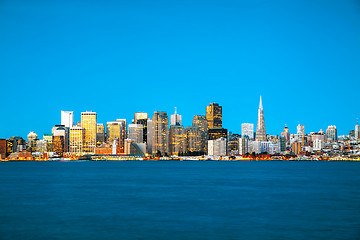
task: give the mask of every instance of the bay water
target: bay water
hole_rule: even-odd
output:
[[[300,239],[360,239],[360,162],[284,161],[100,161],[60,162],[0,162],[0,239]]]

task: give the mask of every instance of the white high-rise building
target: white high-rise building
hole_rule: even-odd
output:
[[[226,156],[226,139],[221,137],[222,138],[220,138],[213,140],[208,140],[208,155],[213,156]]]
[[[74,127],[73,126],[73,111],[61,111],[61,125],[63,125],[68,128]]]
[[[248,136],[252,141],[254,138],[254,124],[250,123],[242,123],[241,126],[242,133],[242,137]]]
[[[318,151],[322,150],[323,146],[324,148],[324,144],[323,140],[319,139],[315,139],[313,142],[313,149],[314,151]]]
[[[241,137],[243,138],[239,138],[239,153],[240,155],[244,155],[248,153],[250,153],[249,148],[249,139],[246,137]]]
[[[327,140],[332,142],[337,141],[337,130],[335,125],[331,125],[330,127],[329,125],[326,131]]]
[[[175,106],[175,112],[172,116],[171,114],[171,125],[182,125],[182,116],[178,114],[177,113],[177,109]]]
[[[355,139],[360,139],[360,127],[357,123],[357,125],[355,125]]]
[[[303,125],[298,124],[297,129],[297,134],[298,140],[302,140],[303,137],[305,137],[305,126]]]

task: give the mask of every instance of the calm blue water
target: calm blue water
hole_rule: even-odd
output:
[[[223,162],[209,161],[203,162],[151,161],[147,162],[128,161],[124,162],[0,162],[0,239],[343,239],[360,239],[360,163],[354,162]]]

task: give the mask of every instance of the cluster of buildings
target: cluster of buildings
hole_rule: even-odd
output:
[[[241,135],[232,133],[222,127],[222,106],[216,103],[210,103],[206,108],[206,115],[194,115],[191,126],[182,126],[182,116],[176,112],[169,117],[166,112],[155,111],[150,118],[148,113],[140,112],[134,114],[134,119],[129,123],[124,119],[116,119],[105,124],[97,122],[97,112],[81,112],[81,122],[74,123],[74,111],[61,111],[61,124],[53,127],[50,133],[44,134],[41,140],[35,132],[30,132],[26,140],[21,137],[13,137],[9,139],[0,139],[0,159],[31,159],[35,157],[46,159],[53,157],[74,158],[85,155],[112,156],[138,156],[152,158],[169,157],[200,156],[212,159],[231,159],[246,158],[253,159],[285,156],[290,157],[317,158],[360,157],[360,129],[358,123],[348,135],[338,137],[336,126],[330,126],[324,131],[305,133],[305,126],[298,124],[296,133],[291,134],[286,126],[280,136],[276,135],[267,135],[266,130],[261,96],[258,112],[258,119],[255,132],[253,123],[241,123]]]

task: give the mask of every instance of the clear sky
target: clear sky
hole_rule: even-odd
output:
[[[205,114],[205,106],[212,102],[216,102],[223,106],[223,127],[235,133],[241,133],[241,123],[250,122],[256,125],[259,96],[262,95],[267,134],[280,134],[286,122],[291,133],[295,133],[298,122],[305,125],[305,132],[325,130],[328,125],[337,125],[339,135],[348,133],[354,126],[360,114],[359,98],[360,86],[360,4],[359,0],[319,1],[314,0],[274,1],[257,0],[241,1],[218,0],[142,1],[133,0],[125,1],[36,1],[0,0],[0,94],[1,98],[0,125],[0,139],[15,136],[25,137],[31,130],[40,135],[50,132],[53,125],[60,124],[60,110],[74,111],[75,121],[80,121],[80,112],[88,110],[97,111],[99,123],[104,123],[122,118],[132,121],[134,112],[143,111],[152,114],[156,110],[173,114],[174,106],[183,117],[183,125],[190,125],[194,114]]]

